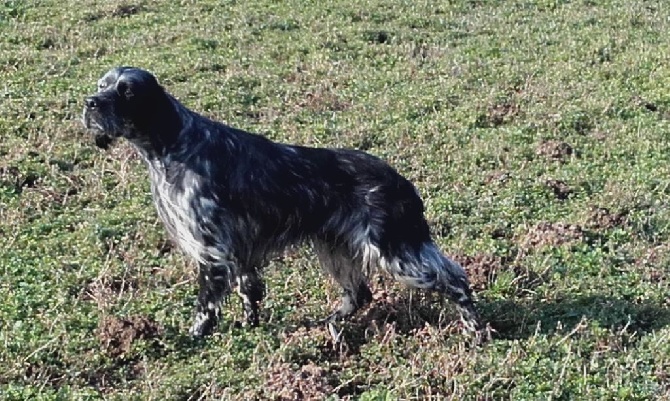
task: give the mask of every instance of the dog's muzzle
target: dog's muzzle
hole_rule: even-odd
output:
[[[114,140],[115,138],[105,131],[103,126],[92,116],[95,114],[99,114],[99,102],[95,97],[91,96],[84,100],[85,105],[83,111],[82,122],[86,129],[93,131],[95,145],[103,149],[107,149]]]

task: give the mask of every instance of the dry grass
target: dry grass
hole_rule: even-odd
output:
[[[670,27],[668,8],[661,1],[468,1],[451,3],[386,1],[320,3],[291,1],[200,2],[125,1],[0,2],[0,237],[0,392],[4,399],[324,399],[565,399],[641,400],[670,398],[670,325],[668,240],[670,236],[669,46],[664,34]],[[259,328],[239,328],[240,301],[231,298],[217,336],[201,342],[186,337],[194,299],[193,265],[167,243],[150,201],[146,172],[126,143],[104,152],[95,149],[78,121],[83,99],[103,72],[122,63],[154,70],[164,85],[188,106],[207,115],[279,140],[311,145],[356,147],[383,157],[416,183],[426,202],[427,214],[439,244],[469,269],[483,316],[495,331],[493,340],[477,348],[461,335],[450,303],[400,287],[383,277],[373,279],[375,302],[342,327],[343,343],[334,345],[325,327],[308,328],[304,323],[325,316],[338,300],[338,290],[323,277],[311,252],[299,248],[272,262],[267,275],[268,291]]]

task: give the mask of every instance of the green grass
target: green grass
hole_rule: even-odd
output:
[[[0,313],[0,399],[44,399],[336,399],[387,400],[397,399],[632,400],[670,399],[670,41],[670,10],[663,1],[586,0],[450,1],[230,1],[154,2],[43,1],[0,1]],[[459,332],[450,303],[394,285],[388,278],[373,279],[376,302],[342,327],[344,343],[334,347],[325,328],[306,328],[303,322],[325,316],[337,302],[338,289],[322,275],[309,249],[294,250],[271,262],[267,272],[268,294],[260,328],[239,328],[240,302],[232,297],[217,335],[203,342],[186,336],[196,292],[193,264],[169,246],[150,199],[146,170],[125,142],[106,152],[96,149],[78,121],[83,100],[106,70],[121,63],[153,70],[168,89],[193,110],[280,141],[319,146],[355,147],[383,157],[418,185],[438,244],[466,266],[476,289],[483,318],[497,331],[492,341],[476,348]]]

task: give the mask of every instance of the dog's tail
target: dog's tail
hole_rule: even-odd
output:
[[[466,328],[471,331],[478,331],[481,327],[480,318],[475,306],[470,286],[465,271],[459,264],[445,256],[433,241],[428,240],[420,245],[418,251],[404,250],[387,255],[381,254],[379,258],[379,266],[390,274],[397,280],[412,287],[435,291],[444,294],[455,303],[461,315],[461,319]]]

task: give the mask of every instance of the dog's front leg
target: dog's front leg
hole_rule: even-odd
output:
[[[189,330],[189,334],[195,337],[203,337],[211,334],[218,322],[220,310],[220,305],[223,299],[231,293],[231,282],[234,270],[234,262],[230,261],[221,261],[209,264],[201,263],[199,266],[199,291],[194,322]]]

